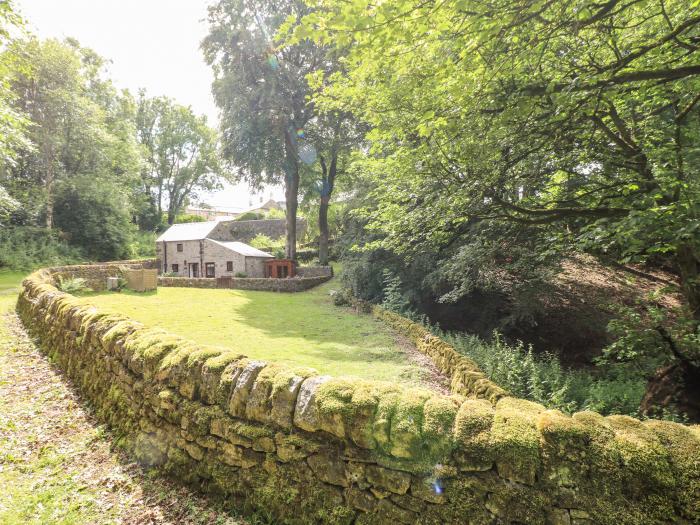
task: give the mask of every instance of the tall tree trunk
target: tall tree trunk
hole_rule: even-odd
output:
[[[55,178],[53,156],[52,148],[49,146],[47,149],[45,158],[46,164],[45,189],[46,191],[46,228],[50,230],[53,226],[54,206],[54,194],[53,194]]]
[[[293,140],[290,129],[285,129],[285,154],[286,158],[285,181],[286,215],[286,259],[296,260],[296,242],[297,240],[296,223],[298,204],[299,174],[299,170],[296,147]]]
[[[700,254],[696,253],[692,246],[688,244],[682,244],[677,249],[676,261],[680,277],[682,293],[686,299],[693,318],[696,322],[700,323]]]
[[[653,415],[658,415],[660,407],[671,407],[687,415],[693,422],[700,422],[700,367],[698,363],[700,356],[690,348],[683,348],[661,327],[658,329],[662,337],[667,343],[675,359],[671,364],[660,370],[649,380],[641,406],[642,413]],[[683,244],[677,247],[676,263],[680,278],[682,292],[687,302],[692,318],[695,322],[695,330],[700,323],[700,258],[692,246]]]
[[[319,263],[322,267],[328,265],[329,251],[329,237],[328,212],[330,197],[328,196],[322,196],[320,202],[318,222],[319,226]]]
[[[318,220],[319,228],[319,264],[324,266],[329,264],[329,236],[328,213],[336,175],[337,165],[337,154],[333,153],[331,159],[331,163],[328,167],[323,156],[319,158],[322,170],[322,186]]]

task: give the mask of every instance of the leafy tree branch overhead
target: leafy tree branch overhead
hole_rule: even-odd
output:
[[[674,335],[680,340],[697,331],[700,320],[700,97],[700,7],[697,2],[669,0],[586,2],[510,1],[485,3],[469,0],[438,2],[337,2],[309,1],[314,10],[299,24],[289,24],[287,39],[292,43],[310,38],[343,51],[346,74],[330,74],[326,80],[327,88],[314,100],[321,108],[344,106],[373,128],[367,137],[373,147],[361,162],[380,206],[367,212],[368,228],[381,234],[381,246],[411,258],[416,250],[456,249],[467,238],[487,234],[478,224],[510,223],[539,232],[540,248],[556,246],[559,253],[581,248],[618,261],[666,260],[678,271],[690,325]],[[695,359],[680,359],[668,348],[669,358],[695,370]]]

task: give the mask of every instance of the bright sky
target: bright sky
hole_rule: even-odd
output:
[[[212,126],[217,126],[218,114],[211,92],[212,73],[204,60],[198,45],[207,33],[206,14],[210,0],[14,0],[28,24],[29,29],[40,37],[74,37],[84,46],[89,47],[110,61],[109,75],[118,87],[128,88],[135,93],[142,87],[152,96],[167,95],[183,105],[189,105],[198,113],[207,115]],[[260,194],[251,193],[246,185],[240,184],[201,198],[204,202],[217,207],[246,208],[272,196],[279,201],[284,199],[282,188],[271,188]]]

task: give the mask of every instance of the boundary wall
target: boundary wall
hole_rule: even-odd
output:
[[[299,277],[282,279],[266,278],[238,278],[234,277],[226,280],[228,284],[225,288],[233,289],[267,291],[292,293],[304,291],[310,289],[328,281],[332,277],[328,276],[319,276],[317,277]],[[159,277],[158,286],[166,287],[216,288],[221,287],[215,278],[160,277]]]
[[[51,356],[93,405],[99,419],[111,425],[122,444],[142,463],[159,467],[165,473],[236,502],[246,511],[262,511],[280,523],[379,524],[499,524],[522,523],[558,525],[700,523],[700,427],[583,412],[570,416],[512,397],[478,374],[478,369],[450,352],[451,347],[421,332],[420,326],[376,309],[374,313],[411,337],[452,378],[453,396],[389,383],[317,375],[313,370],[300,370],[246,358],[244,348],[227,349],[203,347],[155,328],[148,328],[121,315],[108,315],[55,288],[56,270],[40,270],[24,280],[17,307],[19,315],[44,352]]]

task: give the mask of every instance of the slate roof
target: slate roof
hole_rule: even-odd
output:
[[[156,239],[156,242],[163,242],[199,240],[206,239],[219,222],[217,221],[209,221],[207,222],[200,222],[177,224],[173,225]]]
[[[271,254],[264,252],[244,243],[235,241],[219,241],[212,239],[207,239],[210,241],[220,245],[230,250],[245,256],[258,257],[265,257],[270,258],[274,257]]]

